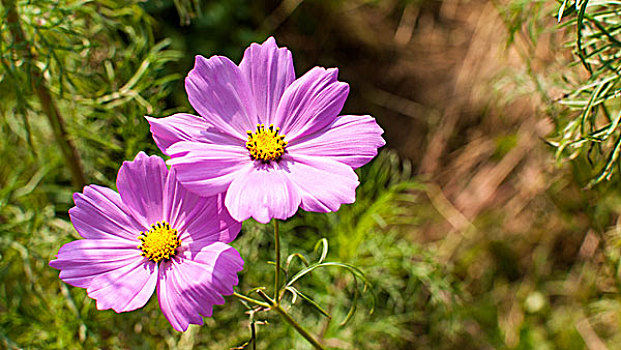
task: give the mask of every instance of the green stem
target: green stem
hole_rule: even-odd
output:
[[[279,231],[279,227],[278,220],[274,219],[274,226],[275,248],[275,255],[276,255],[275,259],[276,263],[275,268],[275,278],[274,295],[275,305],[279,305],[280,293],[279,294],[280,261],[280,252]]]
[[[301,335],[311,344],[317,349],[321,350],[325,350],[325,348],[306,330],[296,321],[291,317],[281,305],[275,303],[275,301],[269,298],[260,288],[257,292],[265,301],[271,304],[271,309],[275,311],[280,314],[283,319],[288,323]]]
[[[239,299],[261,306],[265,308],[270,308],[272,304],[268,304],[246,296],[245,295],[234,292],[233,295]]]

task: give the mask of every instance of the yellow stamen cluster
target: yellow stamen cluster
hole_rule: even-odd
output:
[[[272,124],[266,129],[264,124],[258,124],[255,132],[247,131],[248,136],[248,140],[246,143],[246,147],[249,151],[253,160],[260,160],[266,163],[273,160],[278,160],[285,151],[285,147],[287,146],[287,141],[284,141],[285,135],[279,135],[280,128],[276,127]]]
[[[151,229],[147,232],[141,232],[141,234],[138,238],[142,243],[137,247],[143,251],[141,255],[154,262],[157,263],[165,259],[167,260],[174,256],[176,248],[181,244],[181,240],[178,237],[176,229],[171,228],[167,222],[163,221],[155,224],[151,225]]]

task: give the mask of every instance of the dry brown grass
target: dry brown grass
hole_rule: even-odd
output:
[[[592,214],[585,206],[593,199],[594,193],[585,193],[573,175],[555,165],[553,152],[543,141],[555,128],[547,114],[564,92],[553,84],[572,56],[561,47],[567,33],[554,30],[557,21],[551,16],[542,16],[533,9],[531,22],[518,27],[509,45],[511,19],[503,12],[512,4],[508,1],[470,1],[414,2],[404,5],[402,1],[392,0],[370,4],[364,1],[350,1],[318,6],[296,2],[297,9],[325,19],[326,25],[308,33],[293,27],[303,16],[280,21],[279,38],[297,52],[304,52],[302,63],[342,66],[341,77],[354,87],[346,108],[348,112],[370,111],[385,129],[388,145],[414,162],[419,176],[427,181],[429,203],[444,220],[433,219],[412,231],[412,239],[437,248],[441,259],[466,269],[459,275],[467,284],[473,298],[489,293],[498,309],[498,322],[507,347],[518,345],[520,325],[532,316],[525,302],[542,294],[548,304],[561,315],[569,315],[570,329],[576,330],[589,349],[606,348],[598,334],[614,321],[599,323],[599,329],[591,324],[593,315],[580,307],[617,287],[603,287],[593,275],[610,276],[605,266],[604,237],[600,227],[595,229]],[[555,332],[557,313],[553,311],[538,320],[550,334]],[[495,282],[480,281],[489,269],[498,269]],[[479,325],[464,327],[474,338],[485,332]],[[533,37],[530,25],[548,28]]]

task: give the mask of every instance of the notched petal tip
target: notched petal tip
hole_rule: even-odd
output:
[[[325,69],[327,73],[334,77],[336,79],[338,78],[339,70],[337,67],[330,67]]]
[[[329,68],[319,66],[315,66],[305,74],[322,76],[327,80],[330,82],[332,82],[338,81],[339,68],[335,67],[327,67]]]
[[[274,49],[281,50],[283,49],[288,51],[289,50],[285,47],[279,47],[274,37],[270,36],[261,43],[256,42],[252,42],[246,49],[245,52],[247,52],[250,50],[257,48],[259,49],[264,48]]]
[[[48,262],[48,266],[49,266],[57,270],[61,270],[61,265],[62,265],[58,260],[58,255],[55,255],[55,259]]]
[[[196,65],[200,62],[206,61],[209,59],[205,57],[199,54],[200,55],[195,55],[195,58],[194,63],[195,61],[195,65],[194,67],[196,67]]]
[[[144,160],[150,158],[144,151],[139,151],[137,155],[135,156],[134,161],[139,160]],[[157,156],[150,156],[152,157],[156,157],[157,159]]]
[[[80,199],[83,194],[82,193],[91,185],[88,185],[83,187],[82,192],[74,192],[72,196],[72,198],[74,202],[74,205]],[[69,211],[70,214],[71,210],[75,208],[76,207],[72,207]]]

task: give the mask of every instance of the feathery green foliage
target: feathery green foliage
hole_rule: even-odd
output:
[[[557,149],[557,159],[567,158],[572,159],[582,154],[596,170],[595,174],[589,185],[593,185],[605,180],[610,180],[619,167],[619,156],[621,152],[621,134],[619,126],[621,118],[621,40],[618,36],[621,32],[621,10],[618,1],[591,1],[587,0],[572,2],[565,0],[559,5],[558,20],[563,22],[562,27],[572,27],[576,37],[572,44],[572,50],[577,59],[575,63],[581,65],[587,75],[575,77],[566,83],[569,90],[559,102],[573,112],[557,121],[559,129],[558,136],[552,143]]]

